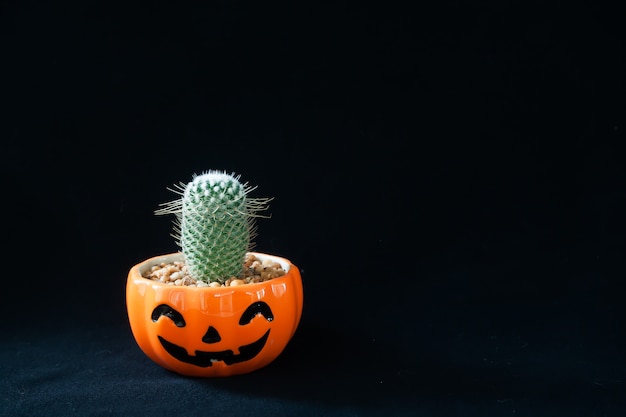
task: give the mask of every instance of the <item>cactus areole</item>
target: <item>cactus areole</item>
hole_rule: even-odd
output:
[[[303,306],[303,288],[299,269],[286,258],[251,251],[255,228],[252,221],[268,208],[269,198],[249,198],[248,193],[255,188],[239,181],[239,177],[219,171],[210,171],[193,177],[192,182],[176,184],[172,190],[181,198],[162,204],[155,214],[175,214],[173,235],[182,251],[151,258],[132,267],[128,275],[126,291],[126,303],[129,322],[135,340],[143,352],[156,363],[167,369],[186,376],[207,377],[227,376],[251,372],[269,364],[281,353],[294,334],[299,324]],[[250,253],[263,265],[279,265],[284,274],[265,281],[233,286],[228,286],[228,280],[243,273],[246,257]],[[147,278],[147,274],[158,266],[182,263],[186,264],[189,274],[205,285],[181,285]]]

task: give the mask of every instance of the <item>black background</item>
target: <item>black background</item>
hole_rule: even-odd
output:
[[[617,416],[626,413],[626,319],[624,275],[626,189],[623,13],[597,3],[491,1],[423,3],[367,2],[122,2],[21,2],[3,3],[0,15],[2,51],[2,155],[5,263],[0,354],[0,415],[268,415]],[[173,198],[166,187],[212,168],[236,173],[258,188],[252,195],[273,197],[270,219],[260,219],[256,250],[290,258],[302,271],[306,297],[302,322],[290,345],[273,364],[252,374],[223,379],[195,380],[168,373],[147,359],[134,342],[126,318],[124,294],[127,270],[148,257],[176,251],[170,219],[152,214],[159,204]]]

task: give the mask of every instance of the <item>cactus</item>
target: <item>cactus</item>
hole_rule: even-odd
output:
[[[157,215],[176,214],[173,236],[184,255],[189,274],[197,280],[208,282],[223,282],[232,277],[240,277],[243,272],[245,256],[254,246],[253,239],[256,235],[255,217],[263,217],[259,213],[267,208],[271,198],[251,198],[247,195],[256,188],[240,182],[240,177],[221,171],[212,170],[199,175],[194,175],[189,184],[179,183],[169,190],[181,196],[179,199],[161,204],[161,208],[155,211]]]

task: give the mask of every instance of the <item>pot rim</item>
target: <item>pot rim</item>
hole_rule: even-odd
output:
[[[192,286],[177,286],[153,280],[143,276],[143,272],[154,265],[163,262],[167,262],[180,261],[184,260],[184,255],[181,251],[159,255],[148,258],[132,267],[130,275],[135,279],[146,281],[153,285],[176,289],[182,289],[194,291],[207,291],[218,292],[226,290],[232,291],[236,290],[238,291],[259,288],[263,287],[273,282],[276,283],[289,276],[292,268],[296,268],[294,264],[286,258],[275,255],[251,251],[246,253],[254,255],[260,260],[269,259],[279,262],[285,271],[285,275],[267,280],[262,282],[252,283],[247,283],[235,286],[221,287],[212,287],[206,286],[202,287]]]

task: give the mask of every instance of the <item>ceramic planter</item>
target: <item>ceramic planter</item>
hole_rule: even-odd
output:
[[[264,282],[234,286],[213,288],[169,285],[145,278],[141,275],[155,265],[183,260],[182,253],[174,253],[149,259],[132,267],[128,276],[126,291],[126,301],[128,317],[133,336],[143,352],[156,363],[167,369],[185,376],[202,377],[218,377],[248,373],[266,366],[279,356],[294,334],[301,318],[303,303],[303,288],[299,269],[288,260],[280,257],[259,253],[254,253],[259,260],[268,259],[279,262],[285,271],[285,275]]]

